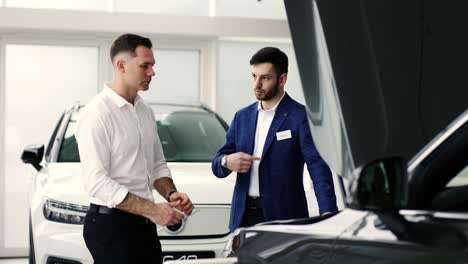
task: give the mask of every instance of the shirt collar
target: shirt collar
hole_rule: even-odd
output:
[[[270,109],[266,110],[262,109],[261,105],[261,101],[258,102],[258,106],[257,107],[258,111],[263,112],[269,111],[274,112],[275,112],[278,106],[284,97],[284,96],[286,93],[285,91],[279,101],[275,104],[275,106]]]
[[[127,104],[132,106],[129,102],[109,87],[110,83],[106,83],[104,84],[104,88],[103,90],[106,95],[120,108]],[[139,102],[142,101],[141,97],[137,94],[134,100],[134,106],[136,107]]]

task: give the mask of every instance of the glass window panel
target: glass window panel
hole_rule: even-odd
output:
[[[77,10],[95,10],[104,11],[108,9],[108,1],[112,0],[98,0],[100,1],[92,0],[76,0],[72,1],[68,0],[39,0],[41,1],[35,0],[5,0],[6,6],[9,7],[35,8],[42,9],[54,9]]]
[[[219,148],[223,145],[226,133],[225,129],[221,123],[213,113],[209,113],[197,108],[188,110],[183,108],[179,109],[175,108],[162,114],[160,111],[158,114],[159,105],[154,105],[157,121],[156,125],[165,156],[167,162],[211,162]],[[69,121],[61,146],[58,157],[58,162],[80,162],[79,152],[75,136],[76,122],[79,113],[75,113]]]
[[[169,1],[165,0],[115,0],[115,4],[114,9],[115,12],[128,12],[147,13],[170,14],[182,15],[205,16],[209,16],[209,0],[173,0]]]
[[[59,151],[57,161],[58,162],[75,163],[80,162],[80,158],[79,153],[77,142],[75,136],[76,127],[78,118],[78,113],[73,114],[68,123]]]
[[[146,102],[158,102],[173,103],[198,104],[200,101],[200,55],[198,50],[184,50],[156,49],[154,52],[156,63],[154,67],[155,73],[148,91],[139,93]]]
[[[169,114],[163,119],[157,121],[157,128],[163,148],[166,160],[169,162],[211,162],[219,148],[223,145],[225,138],[226,131],[214,114],[204,112],[186,111],[176,111]]]
[[[446,187],[451,188],[453,187],[468,186],[468,166],[466,166],[463,170],[456,175],[447,185]]]
[[[239,17],[257,18],[278,19],[286,19],[286,14],[284,5],[283,0],[265,0],[261,1],[253,0],[238,0],[234,1],[230,0],[216,0],[216,16]]]
[[[5,233],[5,247],[28,247],[28,241],[28,194],[30,185],[29,166],[24,165],[19,158],[25,145],[38,143],[46,144],[58,119],[67,106],[77,101],[86,102],[98,92],[98,47],[81,47],[30,45],[6,45],[5,92],[5,137],[4,141],[5,187],[4,199],[0,199],[4,204],[4,218],[2,222]]]

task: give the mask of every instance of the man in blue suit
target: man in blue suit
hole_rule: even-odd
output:
[[[254,86],[255,96],[259,101],[237,112],[227,133],[225,143],[218,152],[212,162],[212,170],[215,176],[222,178],[226,177],[233,171],[237,172],[237,178],[232,203],[229,229],[232,231],[240,226],[250,226],[263,221],[277,220],[308,217],[308,209],[303,184],[303,170],[305,161],[311,177],[321,214],[332,213],[337,211],[332,175],[329,167],[323,160],[315,147],[309,126],[305,107],[292,99],[283,89],[287,80],[288,62],[287,55],[277,48],[265,47],[254,54],[250,61]]]

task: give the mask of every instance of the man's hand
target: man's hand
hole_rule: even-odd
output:
[[[182,211],[185,215],[189,215],[191,214],[193,209],[193,205],[187,194],[180,192],[175,192],[169,196],[170,201],[173,202],[178,202],[178,205],[175,207],[179,210]]]
[[[242,152],[239,152],[228,155],[226,155],[226,166],[229,170],[242,173],[246,173],[250,168],[254,160],[260,160],[260,157],[258,157]]]
[[[168,203],[162,203],[156,204],[150,201],[144,199],[134,194],[129,192],[125,198],[121,203],[116,206],[119,209],[136,215],[140,215],[150,219],[153,223],[164,226],[178,224],[185,217],[182,213],[176,209],[180,204],[179,200]]]
[[[152,204],[154,205],[152,209],[149,213],[145,214],[144,216],[149,219],[154,223],[163,226],[174,225],[179,223],[184,217],[184,215],[176,210],[174,209],[181,203],[178,201],[174,201],[172,202],[166,203]]]

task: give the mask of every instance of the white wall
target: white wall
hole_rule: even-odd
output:
[[[114,5],[113,12],[127,12],[148,13],[171,14],[183,15],[200,16],[208,16],[210,8],[210,0],[173,0],[169,1],[165,0],[115,0]]]
[[[216,0],[216,16],[242,17],[263,18],[282,19],[286,19],[286,14],[283,1],[281,0],[265,0],[261,1],[253,0]]]
[[[99,10],[103,11],[108,8],[108,1],[98,0],[99,1],[93,0],[67,1],[59,0],[43,0],[39,1],[35,0],[5,0],[5,6],[8,7],[34,8],[47,9],[58,9],[81,10],[95,10],[95,11]]]
[[[150,85],[150,89],[146,92],[141,94],[142,98],[147,102],[158,102],[192,104],[196,104],[200,102],[200,50],[194,49],[181,50],[173,49],[156,49],[154,52],[156,63],[154,67],[155,74]]]
[[[253,18],[286,19],[283,0],[266,0],[262,1],[252,0],[175,0],[168,1],[162,0],[61,0],[3,0],[6,7],[34,8],[41,9],[74,10],[103,11],[121,13],[140,13],[163,14],[168,14],[196,16],[215,16]],[[0,2],[1,7],[3,2]]]

